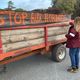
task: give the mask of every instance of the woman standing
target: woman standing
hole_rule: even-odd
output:
[[[78,71],[79,67],[79,53],[80,41],[80,37],[79,39],[80,35],[79,33],[80,23],[80,17],[76,17],[78,18],[75,18],[74,23],[74,25],[71,21],[70,25],[71,25],[69,29],[68,34],[66,34],[67,42],[66,47],[69,48],[69,54],[71,62],[71,66],[67,71],[71,72],[75,72]]]

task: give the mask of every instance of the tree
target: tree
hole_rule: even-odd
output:
[[[77,17],[75,16],[80,16],[80,0],[76,0],[75,8],[73,14],[73,18]]]
[[[61,9],[64,13],[68,13],[69,14],[73,13],[75,4],[76,4],[76,0],[52,0],[52,7],[53,7]]]
[[[14,10],[17,11],[27,11],[21,8],[17,8],[17,9]]]
[[[16,7],[12,6],[15,4],[11,1],[9,1],[8,4],[8,9],[12,10],[12,9]]]
[[[2,9],[0,8],[0,10],[4,10]]]

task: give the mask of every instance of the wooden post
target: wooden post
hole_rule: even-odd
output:
[[[44,34],[45,42],[45,48],[47,52],[49,50],[48,41],[48,30],[47,26],[45,27],[44,28],[44,32],[45,36]]]

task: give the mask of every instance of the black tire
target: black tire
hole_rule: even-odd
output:
[[[66,49],[64,45],[63,44],[59,44],[57,45],[52,48],[51,55],[53,61],[60,62],[65,59],[66,55]]]

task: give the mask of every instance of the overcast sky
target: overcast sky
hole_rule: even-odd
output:
[[[40,9],[49,8],[47,7],[51,6],[51,0],[11,0],[14,2],[14,6],[18,8],[22,8],[27,10],[38,9],[36,8]],[[9,0],[0,0],[0,8],[6,8],[7,6],[8,1],[11,1]]]

